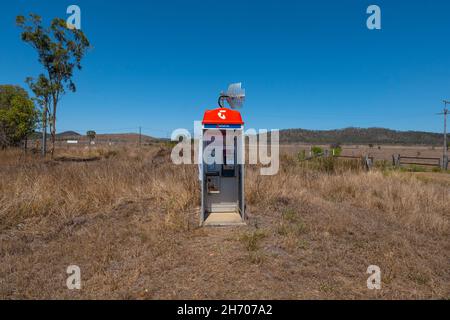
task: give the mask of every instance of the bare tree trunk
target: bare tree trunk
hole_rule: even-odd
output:
[[[53,159],[55,147],[56,133],[56,111],[57,105],[55,100],[53,103],[53,112],[51,122],[52,122],[51,135],[51,140],[52,144],[51,151],[51,155],[52,159]]]
[[[0,146],[1,150],[7,149],[6,148],[7,144],[7,140],[5,130],[2,125],[0,128]]]
[[[47,147],[46,149],[47,135],[47,119],[48,105],[46,105],[44,106],[42,124],[43,128],[42,133],[42,148],[41,153],[44,158],[46,155]]]

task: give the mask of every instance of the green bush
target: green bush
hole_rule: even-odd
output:
[[[342,152],[342,148],[340,147],[335,147],[337,148],[333,148],[331,151],[334,156],[340,156]]]
[[[323,154],[323,150],[322,148],[317,146],[313,146],[311,149],[312,153],[314,156],[318,156]]]
[[[334,155],[339,156],[342,151],[342,147],[340,142],[335,142],[337,143],[332,143],[330,146],[331,152],[335,151],[334,152]],[[339,154],[336,153],[338,152]]]
[[[4,148],[8,146],[17,146],[25,139],[34,132],[37,125],[38,117],[38,112],[33,102],[29,97],[27,92],[22,88],[18,86],[8,85],[0,85],[0,147]]]

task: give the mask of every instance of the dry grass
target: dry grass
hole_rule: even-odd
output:
[[[450,298],[449,246],[450,186],[440,180],[447,174],[419,175],[402,172],[377,170],[366,173],[352,163],[300,163],[287,154],[283,156],[280,174],[270,177],[260,176],[257,167],[247,167],[246,194],[249,217],[247,227],[198,229],[199,190],[196,166],[174,166],[169,159],[170,149],[154,146],[141,149],[131,148],[110,149],[92,148],[60,152],[57,157],[74,158],[99,157],[100,161],[82,162],[41,160],[32,155],[24,156],[18,151],[10,150],[0,154],[0,298],[78,298],[185,299],[305,298],[309,299],[362,298]],[[65,286],[66,267],[72,264],[80,265],[82,275],[82,291],[72,291]],[[382,291],[372,291],[366,288],[366,268],[373,263],[381,267],[382,273]]]

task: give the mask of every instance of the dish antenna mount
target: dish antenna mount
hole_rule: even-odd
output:
[[[243,85],[240,83],[234,83],[229,85],[227,92],[221,92],[218,102],[219,106],[224,109],[224,101],[225,99],[232,109],[238,109],[242,108],[245,101],[245,89],[242,89],[241,85]]]

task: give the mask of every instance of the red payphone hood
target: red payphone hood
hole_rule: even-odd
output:
[[[226,124],[243,125],[244,123],[241,116],[240,112],[238,111],[226,108],[218,108],[213,110],[209,110],[205,112],[202,124]]]

